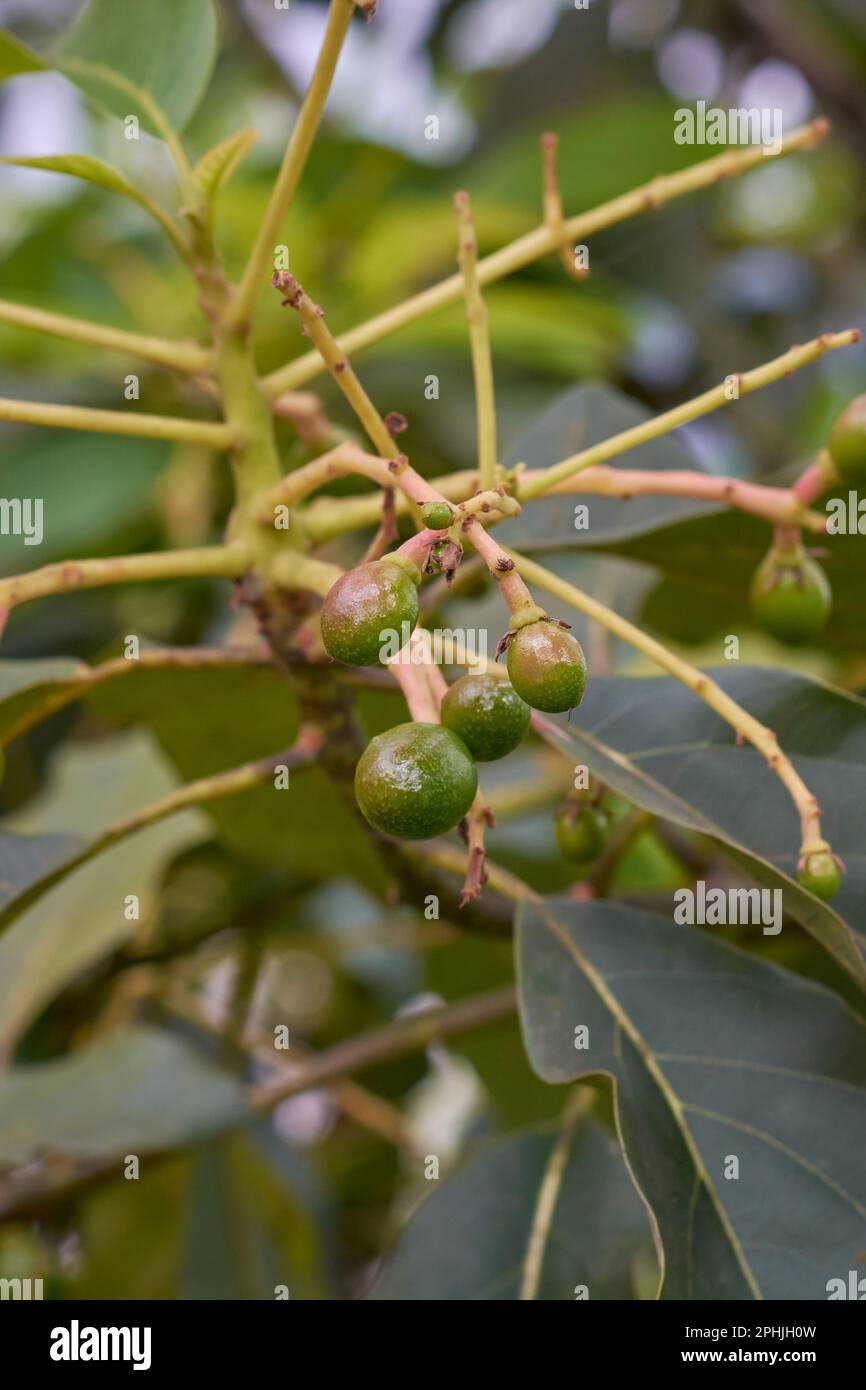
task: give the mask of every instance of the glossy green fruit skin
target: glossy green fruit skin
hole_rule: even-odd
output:
[[[770,553],[756,572],[751,591],[751,604],[754,617],[768,633],[789,644],[803,643],[817,636],[825,626],[831,609],[832,598],[830,586],[822,569],[807,555],[789,564]]]
[[[393,643],[393,655],[402,646],[417,623],[419,611],[418,591],[414,582],[402,567],[386,558],[358,566],[341,577],[328,592],[321,611],[321,628],[324,647],[333,659],[347,665],[364,666],[381,664],[385,639],[382,633],[406,633],[402,641]]]
[[[596,807],[585,806],[580,808],[573,819],[569,811],[561,811],[556,818],[556,838],[561,852],[567,859],[579,864],[591,863],[599,857],[605,845],[608,826],[607,816]]]
[[[837,894],[841,885],[841,872],[832,854],[828,852],[817,852],[808,856],[805,865],[797,871],[798,882],[822,900],[829,900]]]
[[[508,645],[507,660],[508,673],[515,690],[533,709],[549,713],[564,712],[578,705],[583,697],[586,681],[586,664],[582,648],[577,640],[555,622],[540,620],[520,628]]]
[[[355,778],[355,794],[359,807],[369,824],[383,833],[404,840],[423,839],[443,833],[458,824],[467,813],[477,791],[477,769],[467,747],[457,735],[440,725],[408,722],[374,737],[358,761]]]
[[[831,429],[828,441],[829,451],[833,462],[843,482],[858,485],[866,485],[866,393],[853,399],[837,418]]]
[[[422,519],[426,527],[435,530],[442,530],[448,528],[452,525],[453,515],[451,507],[445,502],[430,501],[422,505],[421,510]]]
[[[442,701],[441,714],[442,723],[461,738],[474,758],[479,761],[495,761],[510,753],[523,741],[530,727],[531,709],[514,689],[507,677],[495,674],[468,674],[455,681]]]

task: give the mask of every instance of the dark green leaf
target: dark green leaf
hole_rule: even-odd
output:
[[[866,1055],[863,1023],[830,991],[659,916],[609,904],[553,901],[520,909],[517,948],[522,1024],[532,1065],[550,1083],[602,1072],[614,1079],[618,1126],[634,1180],[655,1214],[665,1255],[664,1297],[674,1299],[825,1298],[828,1279],[847,1276],[866,1240],[866,1178],[860,1156],[866,1120]],[[576,1028],[588,1029],[586,1050],[576,1047]]]
[[[14,875],[15,894],[4,905],[10,925],[0,938],[0,1044],[8,1046],[51,998],[88,966],[128,940],[155,908],[158,882],[167,860],[202,836],[207,824],[196,811],[186,811],[153,825],[70,874],[26,907],[27,895],[53,879],[86,843],[113,821],[172,789],[176,782],[146,735],[137,733],[111,739],[87,748],[71,747],[56,759],[53,783],[41,797],[8,822],[18,834],[3,836],[4,876]],[[129,895],[139,896],[140,918],[128,918],[124,910]],[[17,854],[20,867],[9,867]]]
[[[794,881],[800,841],[798,818],[786,789],[751,745],[737,746],[733,730],[690,691],[671,678],[598,678],[591,680],[574,724],[559,722],[556,741],[576,763],[586,763],[595,775],[638,805],[681,826],[715,836],[759,884],[782,890],[785,912],[804,927],[862,984],[866,978],[863,957],[843,918],[859,928],[866,885],[866,864],[861,845],[861,812],[866,774],[866,703],[802,676],[771,669],[730,667],[712,672],[720,686],[761,722],[775,730],[782,746],[822,805],[824,834],[848,866],[842,890],[833,903],[822,903]]]
[[[516,1300],[520,1293],[531,1232],[539,1210],[540,1190],[546,1174],[556,1167],[557,1128],[547,1127],[514,1135],[483,1147],[454,1175],[443,1180],[419,1208],[397,1242],[372,1297],[381,1300]],[[590,1300],[633,1298],[630,1263],[637,1250],[649,1237],[646,1212],[630,1185],[617,1142],[592,1124],[584,1121],[567,1142],[564,1168],[542,1254],[536,1297],[545,1300],[574,1300],[577,1286],[586,1286]]]
[[[0,1164],[22,1165],[47,1152],[91,1159],[145,1153],[172,1147],[243,1121],[247,1113],[242,1087],[199,1056],[190,1045],[156,1029],[139,1027],[115,1034],[61,1059],[16,1067],[0,1078]]]

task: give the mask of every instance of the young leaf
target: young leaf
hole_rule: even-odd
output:
[[[71,154],[51,156],[0,156],[0,163],[40,170],[55,172],[82,180],[121,195],[139,204],[162,226],[178,249],[185,250],[181,233],[167,212],[146,194],[132,183],[119,171],[104,161],[88,155]]]
[[[147,5],[119,5],[113,0],[91,0],[52,55],[55,64],[95,102],[120,119],[135,113],[147,128],[161,135],[159,114],[176,130],[180,130],[198,105],[208,82],[217,51],[217,20],[212,0],[148,0]]]
[[[221,185],[230,178],[235,169],[255,142],[258,133],[252,129],[245,129],[223,140],[204,153],[195,165],[193,171],[195,185],[205,203],[210,203]]]
[[[6,30],[0,30],[0,82],[23,73],[44,70],[46,65],[41,58]]]
[[[830,991],[665,918],[608,903],[553,900],[519,909],[516,945],[522,1026],[532,1066],[545,1081],[559,1083],[599,1072],[613,1079],[618,1128],[634,1181],[654,1214],[664,1259],[663,1297],[673,1299],[825,1299],[828,1279],[845,1276],[866,1242],[866,1173],[859,1158],[866,1124],[866,1024]]]

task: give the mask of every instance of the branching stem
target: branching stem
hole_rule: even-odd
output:
[[[657,210],[672,200],[710,186],[798,150],[811,149],[826,136],[830,123],[823,116],[789,134],[774,154],[759,146],[732,148],[677,173],[660,176],[596,208],[567,219],[556,230],[544,224],[478,262],[478,280],[482,286],[510,275],[571,241],[579,241],[642,212]],[[459,301],[463,292],[463,277],[458,273],[424,290],[395,307],[348,331],[339,342],[346,354],[359,351],[433,311]],[[282,391],[302,386],[320,374],[323,365],[316,353],[310,353],[269,374],[263,381],[268,395],[279,395]]]
[[[0,322],[91,346],[95,346],[139,358],[186,373],[207,373],[213,370],[214,355],[212,350],[192,343],[180,342],[137,334],[113,327],[0,299]]]
[[[781,356],[746,373],[732,374],[717,386],[684,404],[607,439],[535,474],[530,481],[521,485],[520,494],[522,500],[528,500],[548,492],[555,485],[594,465],[599,464],[675,429],[680,425],[711,412],[751,392],[787,376],[831,350],[847,346],[860,340],[861,334],[856,328],[835,334],[826,333],[803,345],[794,346]]]
[[[458,226],[458,261],[462,272],[474,378],[477,431],[477,457],[481,489],[488,490],[494,486],[496,479],[497,447],[494,383],[486,308],[479,284],[477,270],[477,241],[469,194],[462,190],[455,195],[454,208]]]
[[[353,0],[331,0],[326,29],[312,78],[289,142],[262,221],[230,310],[229,327],[245,328],[253,314],[257,297],[266,279],[268,267],[273,265],[273,258],[282,223],[292,201],[319,127],[341,50],[354,10]]]
[[[2,399],[0,403],[0,421],[70,429],[86,432],[141,437],[195,444],[218,450],[228,450],[238,439],[237,431],[228,424],[146,414],[135,412],[113,411],[84,407]]]
[[[538,564],[514,552],[509,552],[518,569],[530,582],[572,606],[645,655],[680,681],[720,715],[735,731],[739,740],[748,740],[766,759],[769,767],[781,780],[790,794],[800,818],[802,842],[801,855],[828,848],[821,834],[819,805],[779,745],[775,732],[763,725],[731,698],[710,677],[669,651],[665,646],[604,605]]]

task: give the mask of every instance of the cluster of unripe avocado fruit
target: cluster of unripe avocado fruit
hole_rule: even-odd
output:
[[[561,625],[545,617],[527,622],[512,634],[507,652],[507,674],[497,667],[464,676],[451,685],[441,704],[441,724],[415,721],[401,724],[373,738],[358,762],[355,778],[355,796],[366,821],[378,831],[403,840],[427,839],[457,826],[469,810],[478,788],[476,763],[501,759],[518,747],[529,731],[532,708],[552,713],[569,710],[581,701],[586,681],[586,665],[581,645]],[[341,576],[326,596],[321,613],[322,641],[330,657],[345,664],[363,666],[381,664],[385,633],[411,634],[419,617],[418,586],[422,576],[415,565],[397,552],[363,564]],[[435,515],[424,516],[435,525]]]
[[[753,579],[750,594],[752,613],[760,626],[781,641],[794,645],[810,641],[821,632],[830,614],[832,599],[830,586],[822,569],[795,538],[789,542],[775,545],[764,558]],[[840,483],[856,487],[866,485],[866,395],[861,395],[850,402],[833,424],[828,439],[828,454]]]
[[[369,824],[382,833],[404,840],[427,839],[451,829],[465,818],[477,791],[477,762],[498,760],[513,751],[529,732],[532,709],[550,713],[569,711],[580,703],[586,686],[586,664],[580,643],[553,619],[533,617],[511,634],[507,652],[507,676],[500,667],[462,677],[450,687],[441,705],[441,724],[407,721],[373,738],[359,760],[355,777],[356,801]],[[418,621],[420,572],[413,562],[396,552],[346,572],[328,592],[321,613],[322,640],[330,657],[355,667],[381,664],[385,632],[412,633]],[[797,643],[815,638],[829,617],[832,592],[823,572],[796,538],[772,547],[754,576],[750,596],[753,613],[760,625],[784,642]],[[606,813],[589,801],[570,799],[556,815],[556,838],[564,857],[581,866],[594,862],[603,850],[607,831]],[[853,400],[833,424],[828,442],[829,457],[841,483],[866,486],[866,397]],[[822,899],[833,898],[841,883],[840,863],[826,846],[802,856],[797,871],[798,882]],[[450,526],[453,513],[445,501],[429,503],[423,508],[425,524],[433,530]]]

